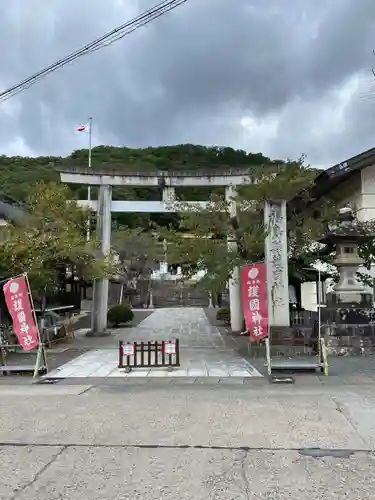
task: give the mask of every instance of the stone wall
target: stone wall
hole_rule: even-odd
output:
[[[196,288],[193,284],[177,282],[170,280],[163,281],[161,280],[156,280],[152,282],[153,294],[153,303],[155,308],[167,307],[208,307],[209,301],[207,292],[202,291]],[[120,285],[117,283],[109,283],[109,298],[108,305],[110,307],[118,303],[120,296]],[[137,308],[143,307],[139,293],[136,293],[129,297],[124,295],[124,300],[127,299],[131,301],[132,307]],[[81,309],[84,311],[91,311],[92,304],[92,300],[88,299],[81,302]],[[226,295],[224,295],[223,306],[227,305]]]
[[[342,324],[338,325],[332,324],[330,325],[324,325],[322,329],[326,342],[328,355],[335,356],[346,356],[353,355],[357,356],[362,355],[370,355],[375,354],[375,325],[363,324],[365,325]]]
[[[207,307],[209,304],[208,293],[201,291],[191,284],[187,283],[175,282],[170,280],[162,281],[155,281],[152,283],[154,307]]]
[[[329,355],[339,356],[348,355],[365,355],[375,353],[375,310],[371,308],[348,308],[328,309],[321,312],[323,321],[322,332],[325,338]]]

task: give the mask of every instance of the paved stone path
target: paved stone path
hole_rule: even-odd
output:
[[[167,340],[180,339],[180,360],[181,366],[175,368],[170,372],[165,368],[138,368],[128,374],[122,369],[118,369],[118,350],[112,346],[106,349],[100,349],[92,350],[65,364],[47,375],[48,378],[123,377],[204,377],[208,376],[217,377],[262,377],[261,373],[248,362],[226,346],[224,341],[217,328],[211,326],[202,308],[172,308],[170,309],[157,309],[135,328],[121,329],[116,336],[116,340],[131,341]]]

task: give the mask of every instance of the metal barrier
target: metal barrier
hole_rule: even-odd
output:
[[[173,367],[180,367],[180,356],[179,339],[175,339],[177,340],[138,342],[119,342],[119,368],[125,368],[125,372],[130,372],[133,368],[162,367],[167,367],[169,371],[173,370]]]

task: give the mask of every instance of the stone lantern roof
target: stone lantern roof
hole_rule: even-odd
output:
[[[372,240],[375,236],[375,235],[369,234],[368,230],[364,224],[356,220],[353,210],[349,207],[340,208],[339,214],[338,223],[332,224],[329,228],[329,232],[318,241],[331,245],[337,245],[341,243],[354,243],[361,244]]]

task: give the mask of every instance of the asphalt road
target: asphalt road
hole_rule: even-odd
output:
[[[372,499],[375,485],[375,400],[373,385],[301,387],[279,386],[262,386],[130,385],[119,385],[91,387],[83,385],[27,386],[0,386],[0,499],[5,500],[62,500],[177,499],[181,500],[310,499]]]

